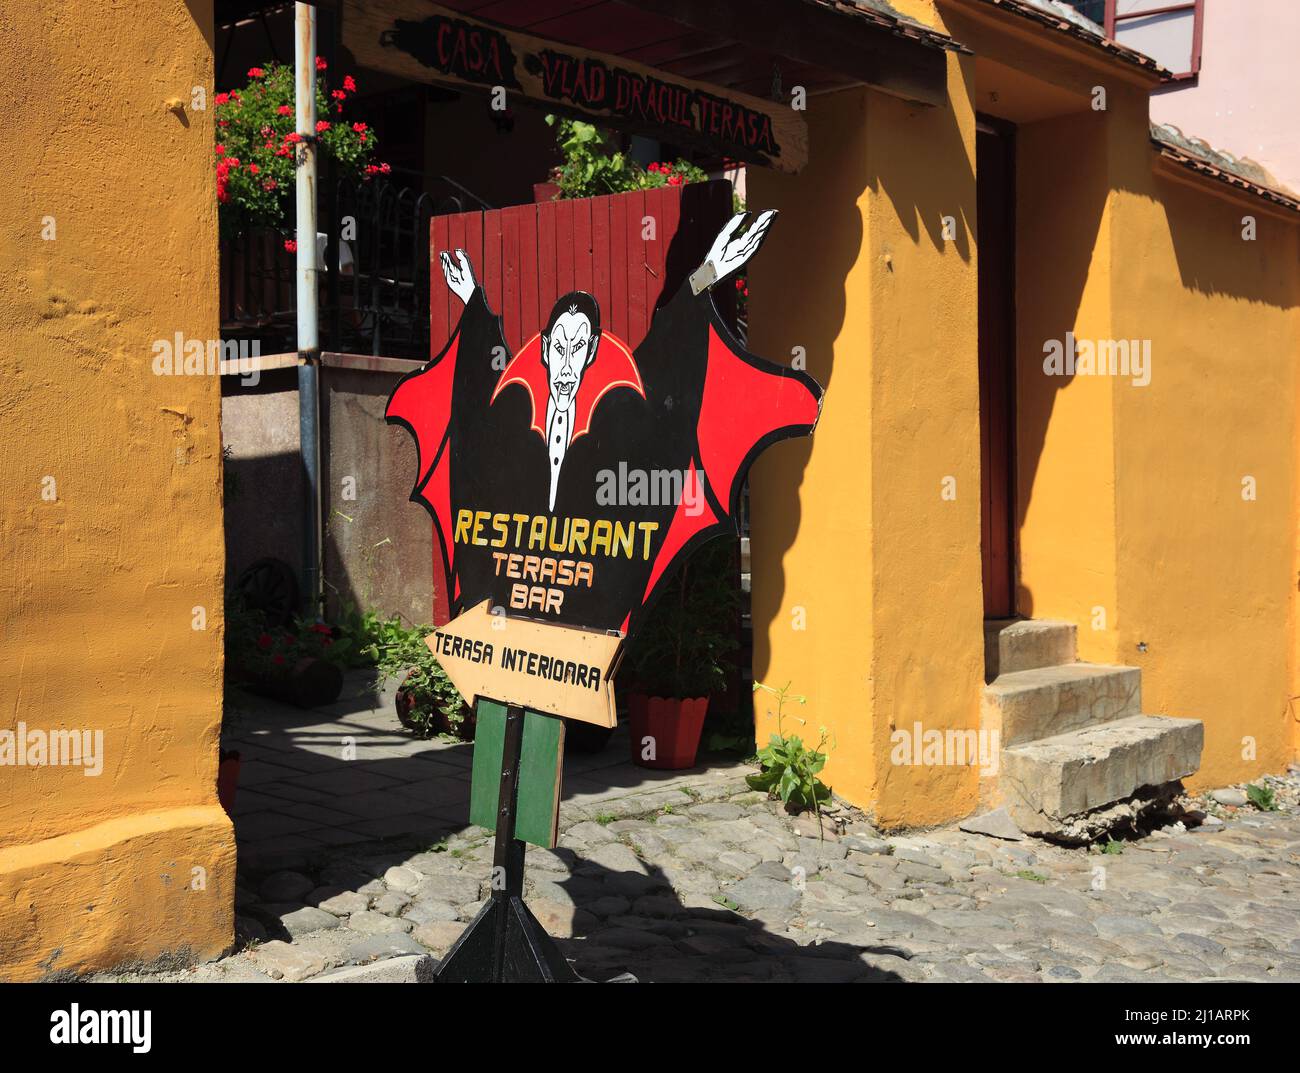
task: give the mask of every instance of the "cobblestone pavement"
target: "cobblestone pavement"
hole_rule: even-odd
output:
[[[1120,843],[1121,852],[1058,847],[1034,840],[1005,841],[952,828],[886,838],[846,809],[820,832],[815,817],[793,817],[744,786],[741,772],[703,774],[668,788],[635,789],[594,802],[564,804],[561,844],[555,851],[528,850],[526,899],[581,973],[599,981],[629,971],[642,981],[1300,981],[1300,778],[1274,779],[1281,812],[1195,801],[1204,811],[1141,838]],[[242,951],[194,969],[161,974],[167,980],[414,979],[422,955],[443,953],[483,903],[493,847],[483,830],[459,828],[434,845],[375,844],[286,854],[241,874],[237,900]]]

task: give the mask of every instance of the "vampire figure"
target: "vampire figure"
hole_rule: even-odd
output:
[[[557,296],[542,331],[513,352],[464,251],[439,255],[444,278],[465,307],[452,338],[438,356],[396,385],[385,418],[408,428],[416,438],[419,472],[412,498],[428,507],[438,531],[454,614],[488,599],[493,609],[555,623],[629,633],[669,572],[700,542],[734,528],[747,465],[771,442],[812,432],[818,416],[822,389],[805,373],[768,362],[745,351],[718,316],[708,290],[736,271],[757,251],[776,214],[764,211],[743,231],[746,214],[736,215],[718,235],[703,265],[655,312],[648,334],[634,352],[603,325],[598,301],[583,291]]]

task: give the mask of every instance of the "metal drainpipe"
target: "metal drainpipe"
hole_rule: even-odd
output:
[[[315,5],[297,1],[295,5],[295,103],[298,162],[296,173],[296,289],[300,452],[305,482],[303,589],[304,611],[309,618],[316,619],[321,615],[322,567],[322,511],[320,473],[320,432],[317,239],[316,67],[317,33]]]

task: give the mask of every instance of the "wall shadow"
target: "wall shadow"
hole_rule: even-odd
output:
[[[313,945],[331,944],[340,964],[426,951],[407,931],[437,919],[447,944],[469,921],[489,889],[492,842],[486,835],[473,851],[448,850],[446,840],[469,831],[467,809],[472,745],[441,746],[424,756],[382,755],[398,733],[365,715],[391,695],[392,688],[369,675],[354,674],[341,701],[324,711],[299,711],[230,690],[231,706],[254,705],[239,743],[247,752],[234,814],[238,853],[237,925],[240,945],[313,933]],[[911,953],[885,942],[824,942],[802,946],[784,934],[779,914],[760,911],[754,919],[705,896],[686,901],[663,868],[637,859],[620,844],[627,868],[595,846],[585,850],[528,848],[528,903],[536,905],[564,953],[587,979],[607,980],[629,971],[642,982],[716,981],[887,982],[901,979],[886,963],[871,964],[871,955],[908,959]],[[385,914],[412,913],[386,934],[320,929],[329,919],[301,913],[351,891]],[[575,755],[566,764],[566,783],[600,780],[651,789],[683,772],[656,772]],[[310,827],[305,832],[331,835],[308,844],[292,823],[338,819],[362,806],[373,814],[350,828]],[[389,868],[407,866],[432,879],[416,896],[381,883]],[[777,862],[767,862],[748,873],[794,885],[796,875]],[[564,906],[572,906],[572,928],[557,922],[555,915]],[[354,737],[356,759],[343,759],[344,737]],[[414,897],[437,906],[410,909]],[[241,719],[231,718],[227,733],[241,729]],[[653,832],[655,822],[627,821]],[[625,738],[610,745],[627,752]],[[718,891],[732,881],[717,877]]]

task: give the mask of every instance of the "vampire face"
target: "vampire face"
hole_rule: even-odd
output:
[[[542,360],[547,369],[550,399],[558,410],[567,411],[573,404],[584,372],[595,359],[600,333],[598,306],[591,296],[582,292],[574,292],[559,299],[553,308],[549,322],[541,338]]]

